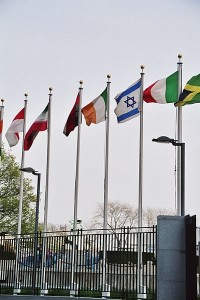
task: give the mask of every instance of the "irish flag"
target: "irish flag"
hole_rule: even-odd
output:
[[[148,103],[157,103],[161,104],[172,103],[177,102],[178,98],[178,71],[177,71],[168,77],[157,81],[146,89],[144,90],[143,95],[143,100]]]
[[[47,130],[48,126],[48,104],[44,110],[35,121],[31,126],[25,136],[24,143],[24,149],[25,151],[29,150],[32,145],[33,142],[37,135],[38,135],[39,131],[43,131]]]
[[[15,117],[12,122],[6,133],[6,138],[10,147],[16,146],[19,141],[19,132],[23,132],[24,120],[24,107]]]
[[[96,98],[90,103],[84,107],[82,108],[82,112],[85,118],[86,122],[86,123],[88,126],[92,123],[97,124],[103,121],[105,121],[106,117],[107,96],[107,87],[101,94],[101,95]]]

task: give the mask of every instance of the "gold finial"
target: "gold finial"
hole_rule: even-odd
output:
[[[181,59],[182,58],[182,54],[178,54],[178,58]]]
[[[110,79],[111,77],[110,73],[109,75],[108,73],[107,78]]]

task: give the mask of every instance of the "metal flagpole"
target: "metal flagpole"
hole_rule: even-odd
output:
[[[20,293],[21,287],[20,288],[20,283],[18,279],[18,262],[19,250],[19,246],[21,231],[22,216],[23,198],[23,190],[24,176],[24,172],[21,171],[20,174],[20,189],[19,200],[18,219],[17,239],[16,259],[15,274],[15,285],[14,294],[16,294]],[[23,95],[25,96],[24,105],[24,113],[23,132],[22,150],[21,159],[21,165],[20,169],[23,169],[24,167],[25,154],[24,147],[24,142],[26,131],[26,121],[27,101],[28,101],[27,98],[28,94],[26,93]]]
[[[105,168],[104,189],[104,209],[103,230],[104,236],[103,243],[103,259],[102,286],[102,296],[103,298],[110,297],[110,291],[107,284],[106,279],[106,262],[107,242],[107,226],[108,222],[107,218],[108,208],[108,172],[109,152],[109,125],[110,119],[109,121],[110,109],[110,81],[111,75],[107,75],[107,80],[108,78],[107,85],[107,97],[106,118],[106,135],[105,156]]]
[[[80,140],[81,124],[82,118],[81,114],[82,100],[82,87],[83,81],[80,81],[79,93],[80,99],[78,115],[78,126],[77,143],[77,147],[76,164],[76,169],[75,186],[74,204],[74,213],[73,230],[76,231],[77,229],[77,215],[78,197],[79,177],[79,169],[80,151]]]
[[[70,296],[75,296],[77,292],[78,288],[76,283],[74,282],[75,262],[75,251],[77,223],[77,214],[78,200],[79,180],[79,170],[80,150],[80,137],[81,127],[82,117],[81,113],[82,101],[82,92],[83,88],[82,87],[83,81],[80,81],[79,94],[80,100],[78,109],[78,126],[77,141],[77,145],[76,164],[76,169],[75,184],[74,203],[74,210],[73,229],[73,235],[72,252],[71,279],[71,283]]]
[[[110,81],[111,75],[107,75],[108,80],[107,85],[107,103],[106,122],[106,137],[105,156],[105,174],[104,193],[104,218],[103,229],[106,230],[107,228],[107,217],[108,199],[108,174],[109,148],[109,125],[110,103]]]
[[[48,205],[49,185],[49,176],[50,156],[50,148],[51,128],[51,104],[52,92],[53,88],[49,87],[49,95],[48,112],[48,116],[47,135],[47,156],[46,175],[46,182],[45,195],[44,214],[44,220],[43,237],[42,256],[42,261],[41,265],[42,267],[41,278],[41,295],[45,294],[47,293],[46,278],[46,237],[47,229],[48,209]]]
[[[177,147],[177,172],[176,176],[177,180],[177,215],[181,216],[181,147]],[[177,126],[177,135],[178,143],[181,143],[182,141],[182,106],[178,106],[177,109],[177,117],[178,121]],[[179,60],[177,64],[178,76],[178,98],[181,93],[182,91],[182,64],[181,60],[182,56],[183,55],[179,54],[178,57]]]
[[[4,110],[4,99],[1,99],[2,105],[1,104],[0,118],[1,126],[0,141],[0,164],[1,166],[2,154],[2,138],[3,124]]]
[[[144,71],[144,67],[142,64],[141,69],[141,81],[140,100],[140,133],[139,152],[139,191],[138,210],[138,227],[141,228],[142,226],[142,201],[143,183],[143,80],[144,74],[143,69]]]
[[[138,209],[138,254],[137,275],[137,294],[141,297],[145,296],[145,288],[142,284],[142,239],[141,235],[142,231],[142,210],[143,190],[143,90],[144,72],[144,67],[145,66],[141,65],[141,80],[140,101],[140,130],[139,151],[139,188]]]

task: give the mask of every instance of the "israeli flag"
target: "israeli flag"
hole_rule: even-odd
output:
[[[125,122],[135,117],[139,116],[140,113],[139,108],[140,97],[141,83],[141,79],[137,81],[129,87],[124,91],[116,96],[115,99],[117,103],[117,106],[114,111],[117,117],[118,124],[119,123]]]

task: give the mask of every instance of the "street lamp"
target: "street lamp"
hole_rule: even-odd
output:
[[[176,147],[180,147],[181,151],[181,201],[180,206],[181,216],[184,216],[185,214],[185,143],[179,142],[177,140],[173,139],[170,138],[165,136],[162,136],[156,139],[152,139],[153,142],[161,143],[165,143],[167,144],[171,143],[172,145]]]
[[[35,229],[35,235],[34,252],[34,258],[33,269],[33,273],[32,284],[33,292],[35,295],[35,287],[36,275],[37,257],[38,239],[38,233],[39,215],[39,209],[40,193],[40,189],[41,173],[38,173],[40,172],[34,170],[34,169],[30,167],[25,167],[27,168],[21,168],[20,171],[33,174],[34,175],[38,176],[37,183],[37,197],[36,204]]]

